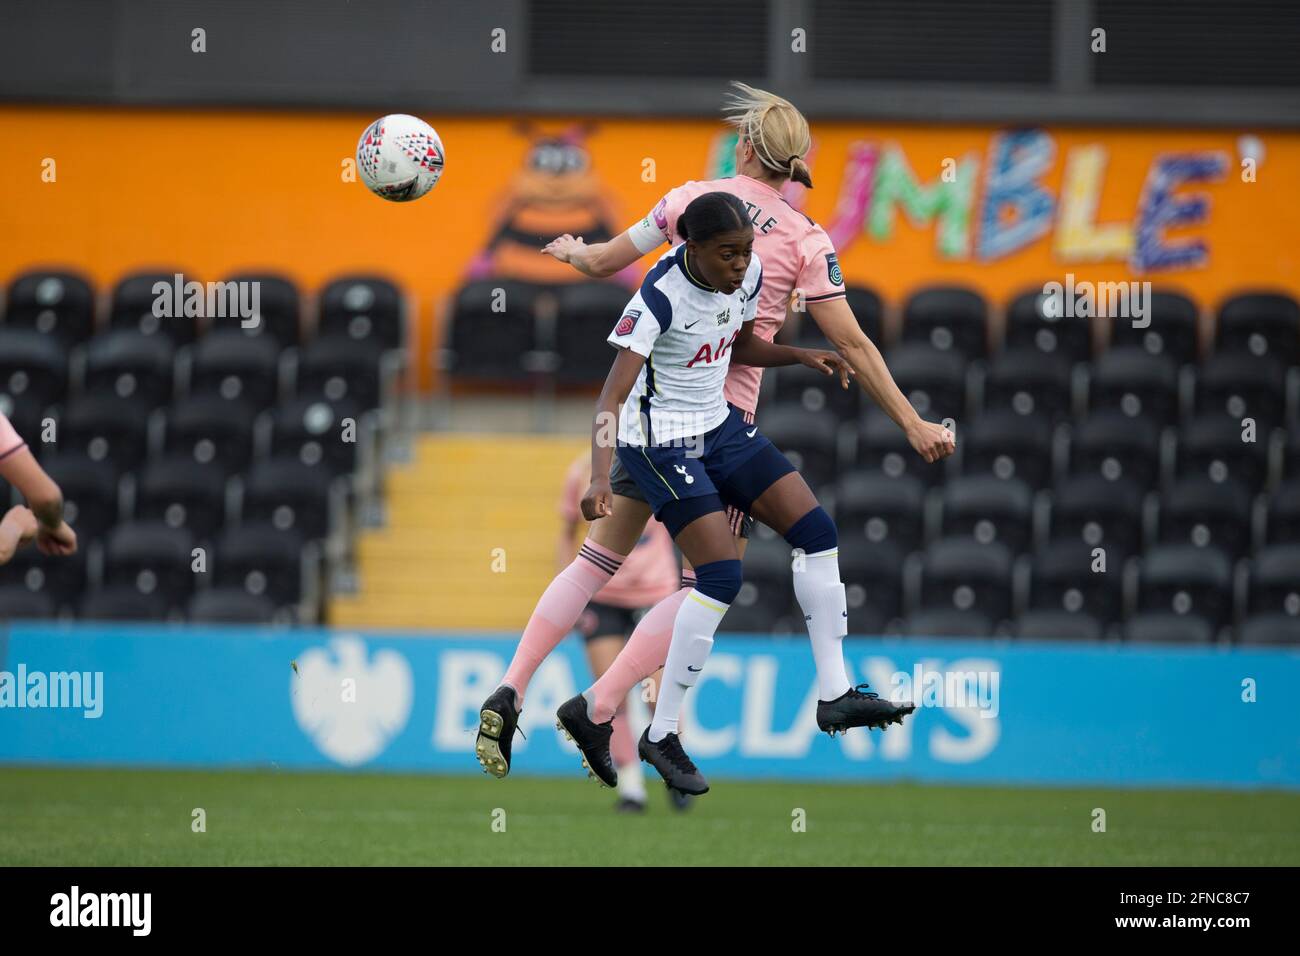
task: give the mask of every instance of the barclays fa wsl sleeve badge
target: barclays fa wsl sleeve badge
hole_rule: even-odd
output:
[[[616,326],[615,333],[619,336],[625,336],[631,334],[643,310],[635,309],[631,309],[624,314]]]

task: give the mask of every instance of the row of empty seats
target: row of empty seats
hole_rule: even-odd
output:
[[[1008,302],[1001,334],[995,337],[990,304],[975,291],[962,287],[938,286],[920,290],[903,302],[897,338],[887,333],[882,298],[869,288],[849,286],[845,295],[865,333],[880,347],[923,345],[949,355],[952,363],[990,358],[1003,351],[1053,356],[1052,366],[1067,377],[1072,365],[1099,358],[1096,328],[1104,325],[1106,348],[1131,350],[1170,368],[1163,376],[1177,377],[1178,368],[1211,353],[1263,359],[1284,369],[1300,359],[1300,306],[1288,295],[1270,291],[1248,291],[1225,300],[1215,314],[1210,342],[1201,342],[1200,307],[1189,298],[1174,291],[1152,291],[1145,315],[1097,320],[1060,311],[1060,303],[1040,289],[1025,293]],[[629,289],[607,281],[579,282],[552,288],[506,279],[484,279],[468,283],[455,294],[446,325],[445,341],[434,360],[455,380],[505,382],[552,377],[563,386],[603,381],[610,361],[605,339],[629,297]],[[803,316],[792,338],[801,344],[825,345],[814,322]]]

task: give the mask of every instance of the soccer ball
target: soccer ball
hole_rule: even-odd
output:
[[[392,114],[374,121],[363,133],[357,145],[356,157],[361,179],[372,192],[384,199],[396,202],[406,202],[420,198],[431,190],[442,174],[445,157],[442,143],[436,131],[428,124],[416,117],[404,114]]]

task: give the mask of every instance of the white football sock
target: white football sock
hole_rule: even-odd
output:
[[[695,684],[712,648],[714,634],[729,606],[692,589],[683,602],[675,619],[671,644],[664,667],[664,675],[649,732],[650,742],[659,742],[669,733],[677,733],[679,714],[687,689]]]
[[[838,565],[838,548],[803,556],[802,564],[795,562],[793,575],[794,591],[807,623],[816,668],[820,699],[828,702],[842,696],[851,687],[844,660],[842,642],[847,632],[847,605]]]
[[[618,792],[621,797],[640,803],[646,803],[646,790],[641,763],[638,762],[618,767]]]

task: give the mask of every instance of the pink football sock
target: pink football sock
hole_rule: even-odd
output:
[[[637,683],[654,674],[665,662],[672,639],[674,623],[679,609],[691,589],[683,588],[656,604],[638,623],[629,639],[612,664],[590,689],[589,700],[594,700],[593,721],[603,722],[612,718],[622,705],[627,695]]]
[[[502,682],[515,690],[518,703],[521,707],[528,683],[543,660],[574,627],[581,613],[591,599],[616,573],[625,558],[587,539],[583,544],[578,555],[571,564],[556,576],[541,596],[526,626],[511,663]]]
[[[610,742],[611,754],[616,768],[636,765],[639,759],[626,712],[621,712],[615,716],[612,729],[612,737]]]

